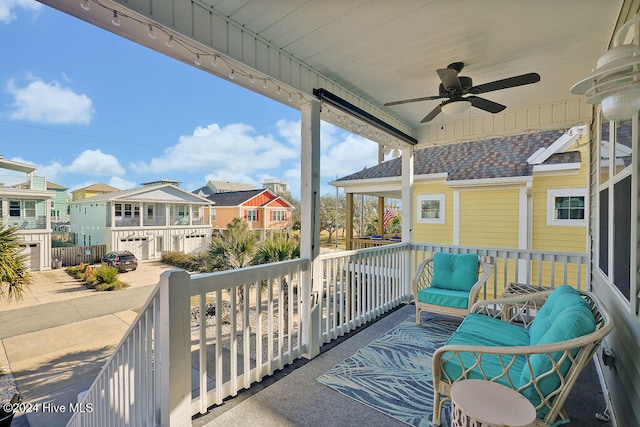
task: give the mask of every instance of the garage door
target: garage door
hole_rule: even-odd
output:
[[[206,250],[206,239],[204,235],[194,235],[192,236],[185,236],[184,245],[184,253],[198,253]]]
[[[21,245],[22,249],[21,254],[25,256],[25,266],[28,271],[40,271],[40,253],[39,248],[37,243],[33,243],[29,244],[25,244]]]
[[[138,260],[144,260],[148,259],[148,242],[146,237],[140,237],[138,238],[120,239],[119,250],[125,250],[129,251],[135,255]]]

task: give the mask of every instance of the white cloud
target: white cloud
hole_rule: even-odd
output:
[[[123,178],[116,176],[112,176],[108,183],[108,185],[117,188],[121,190],[129,189],[137,187],[135,182],[127,180]]]
[[[251,126],[240,123],[236,123],[221,127],[217,124],[196,128],[192,134],[181,136],[177,144],[166,149],[163,156],[154,158],[149,163],[143,162],[135,163],[129,167],[139,173],[151,172],[157,174],[175,170],[183,171],[187,170],[194,171],[200,170],[209,171],[216,176],[228,176],[235,175],[239,171],[248,176],[257,171],[273,169],[280,167],[283,161],[299,157],[299,150],[289,146],[277,140],[271,135],[258,135]]]
[[[24,86],[20,86],[13,80],[8,81],[7,90],[14,98],[10,115],[12,119],[54,124],[89,124],[94,112],[92,101],[87,95],[75,93],[71,88],[62,86],[58,81],[47,83],[40,79],[31,77],[29,83]]]
[[[0,23],[7,24],[16,19],[17,17],[15,10],[20,8],[29,11],[39,11],[42,5],[34,0],[2,0],[0,3]]]
[[[122,175],[125,173],[125,169],[120,165],[118,159],[112,155],[103,153],[100,149],[96,150],[86,150],[79,155],[69,166],[64,168],[66,172],[102,176],[111,176]]]

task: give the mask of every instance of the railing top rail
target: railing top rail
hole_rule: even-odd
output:
[[[191,280],[191,295],[197,295],[203,292],[212,292],[219,289],[227,289],[233,284],[244,282],[253,278],[260,277],[265,278],[269,277],[269,272],[273,272],[272,276],[278,275],[296,270],[305,271],[309,270],[310,266],[310,260],[306,259],[296,259],[258,265],[246,267],[238,269],[210,273],[192,274],[190,278]]]
[[[528,254],[543,257],[547,257],[551,255],[563,257],[571,257],[588,258],[588,253],[572,252],[564,252],[545,250],[519,249],[515,248],[496,248],[486,247],[464,246],[427,243],[423,243],[411,242],[411,250],[423,250],[427,248],[432,248],[436,250],[445,249],[451,249],[463,253],[478,253],[479,255],[494,256],[507,256],[512,253]]]
[[[406,246],[408,247],[411,243],[404,243],[400,242],[398,243],[390,244],[367,248],[336,252],[334,253],[328,253],[319,255],[317,259],[322,261],[323,260],[337,258],[359,254],[363,254],[380,252],[389,251],[394,251]]]

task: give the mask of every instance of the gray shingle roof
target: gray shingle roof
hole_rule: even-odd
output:
[[[205,197],[213,202],[215,206],[239,206],[244,202],[250,199],[267,190],[265,189],[256,189],[252,190],[215,193]]]
[[[440,173],[448,173],[448,181],[461,180],[531,176],[533,171],[533,166],[527,163],[527,159],[540,148],[546,148],[562,135],[566,130],[553,130],[484,140],[417,149],[414,153],[414,175],[422,175]],[[401,176],[401,158],[396,158],[339,179],[335,182],[355,180],[361,180]],[[571,163],[580,162],[581,158],[579,151],[553,154],[544,164]]]

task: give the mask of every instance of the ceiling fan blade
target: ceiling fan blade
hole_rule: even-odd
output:
[[[437,69],[437,73],[442,81],[444,88],[448,90],[455,89],[460,89],[461,87],[460,81],[458,77],[458,71],[450,68],[444,69]]]
[[[494,114],[503,111],[507,106],[480,97],[474,96],[467,96],[466,100],[470,101],[472,106]]]
[[[384,106],[390,106],[403,104],[408,103],[423,101],[441,99],[445,97],[439,96],[426,96],[428,97],[423,97],[404,100],[385,103]]]
[[[440,105],[436,106],[429,114],[422,119],[420,123],[425,123],[430,121],[434,119],[437,115],[441,113],[441,109],[442,105],[441,103]]]
[[[498,90],[514,87],[540,82],[540,75],[536,73],[530,73],[491,82],[472,87],[469,91],[469,93],[476,94],[485,93]]]

